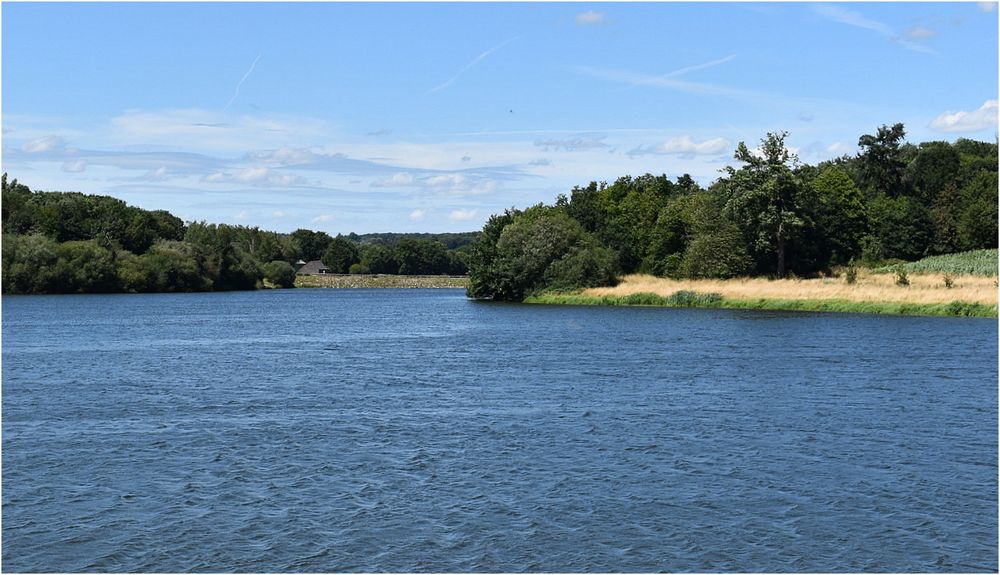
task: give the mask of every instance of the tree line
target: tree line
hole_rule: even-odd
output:
[[[905,126],[896,124],[859,137],[857,153],[812,165],[801,163],[785,144],[788,133],[768,133],[753,150],[740,141],[733,155],[739,166],[730,166],[705,190],[685,174],[672,180],[665,175],[624,176],[611,184],[593,182],[558,197],[553,205],[540,204],[524,210],[512,208],[491,217],[469,252],[470,297],[517,301],[532,293],[613,284],[622,273],[644,273],[673,278],[730,278],[739,276],[808,277],[854,263],[874,264],[967,250],[997,247],[997,144],[961,139],[954,142],[905,143]]]
[[[166,211],[146,211],[109,196],[34,191],[2,174],[2,280],[4,293],[115,293],[220,291],[257,289],[266,281],[277,287],[293,287],[297,261],[321,260],[335,273],[438,274],[466,274],[465,254],[477,234],[379,234],[336,236],[304,229],[282,234],[253,227],[183,221]]]

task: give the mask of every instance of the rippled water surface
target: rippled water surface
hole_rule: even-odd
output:
[[[4,297],[2,336],[2,567],[4,571],[394,571],[997,571],[998,533],[997,321],[993,320],[630,308],[535,307],[470,302],[459,290],[293,290],[220,294]]]

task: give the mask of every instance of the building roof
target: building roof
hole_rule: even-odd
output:
[[[296,273],[300,275],[308,275],[326,273],[330,273],[329,268],[320,260],[312,260],[303,265]]]

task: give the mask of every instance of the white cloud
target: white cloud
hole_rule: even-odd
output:
[[[280,210],[278,210],[271,213],[271,216],[275,218],[282,218],[286,216],[286,213]]]
[[[591,25],[604,23],[606,20],[606,14],[602,12],[592,11],[586,11],[576,14],[574,20],[577,25]]]
[[[41,153],[63,149],[66,145],[61,137],[54,135],[50,135],[27,142],[20,147],[22,151],[30,153]]]
[[[415,209],[408,216],[411,221],[419,222],[424,220],[426,215],[426,211],[421,209]]]
[[[921,26],[915,26],[907,29],[905,32],[905,36],[910,39],[919,41],[928,39],[934,36],[937,33],[932,29]]]
[[[943,132],[975,132],[991,128],[996,129],[998,122],[998,100],[987,100],[979,109],[969,112],[963,111],[953,112],[949,111],[940,115],[931,122],[929,126],[932,130]]]
[[[449,216],[450,221],[466,221],[471,220],[475,218],[479,210],[473,209],[458,209],[452,211]]]
[[[250,218],[250,214],[247,210],[243,210],[236,214],[235,219],[239,221],[245,221],[249,219]]]
[[[659,146],[658,150],[662,153],[670,154],[674,153],[683,154],[718,154],[726,151],[730,146],[730,142],[723,138],[716,138],[699,142],[694,141],[690,136],[685,135],[673,138]]]
[[[993,1],[985,1],[983,2],[977,2],[978,6],[982,12],[991,12],[995,11],[997,6],[997,2]]]
[[[331,214],[322,214],[311,219],[310,221],[313,223],[327,223],[333,221],[335,218],[335,216]]]
[[[62,171],[70,173],[76,173],[83,172],[86,167],[86,163],[81,160],[70,162],[65,162],[61,167]]]
[[[698,142],[688,135],[674,137],[659,145],[651,146],[641,146],[628,152],[629,157],[633,157],[650,154],[674,154],[686,156],[705,155],[717,155],[729,151],[732,147],[729,141],[721,137]]]

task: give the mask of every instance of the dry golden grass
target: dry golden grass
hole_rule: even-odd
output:
[[[645,275],[626,275],[618,286],[586,289],[584,295],[599,296],[606,295],[623,296],[636,293],[651,293],[667,297],[683,289],[699,293],[717,293],[728,299],[843,300],[854,302],[936,304],[943,304],[957,301],[990,305],[998,305],[998,289],[995,283],[996,278],[966,275],[954,276],[954,288],[945,288],[942,274],[909,274],[910,286],[896,286],[894,274],[873,274],[865,270],[859,270],[856,283],[851,286],[843,277],[837,278],[768,280],[761,278],[742,278],[727,280],[675,280]]]

